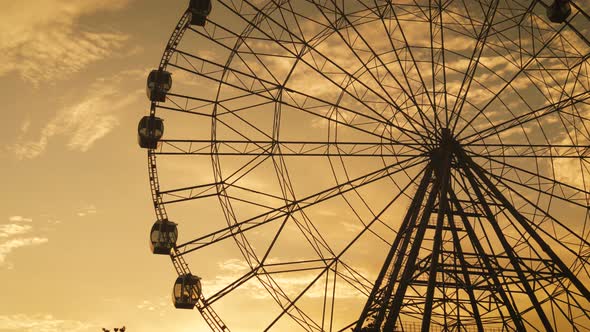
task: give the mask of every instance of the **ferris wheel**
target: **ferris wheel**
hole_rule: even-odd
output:
[[[169,255],[178,276],[173,289],[174,306],[184,309],[197,308],[212,331],[246,330],[224,313],[237,302],[243,327],[256,331],[586,331],[590,329],[590,9],[588,2],[564,0],[218,0],[213,2],[192,0],[173,32],[158,68],[149,74],[147,90],[152,110],[138,123],[139,146],[148,149],[149,177],[156,218],[150,237],[153,254]],[[224,278],[207,273],[232,256]]]

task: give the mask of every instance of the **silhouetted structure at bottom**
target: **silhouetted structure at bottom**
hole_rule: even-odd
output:
[[[120,328],[114,328],[113,331],[116,332],[124,332],[126,331],[126,327],[124,326]],[[109,329],[103,328],[102,327],[102,331],[105,332],[112,332]]]
[[[391,331],[408,331],[406,323],[420,320],[420,331],[489,331],[495,329],[524,331],[533,326],[543,326],[546,331],[554,331],[557,326],[576,326],[587,313],[584,306],[590,299],[590,290],[548,242],[549,238],[517,208],[484,168],[472,160],[461,144],[456,141],[449,129],[443,128],[436,139],[436,147],[432,150],[422,178],[355,328],[354,332]],[[515,243],[513,234],[520,234],[521,241]]]

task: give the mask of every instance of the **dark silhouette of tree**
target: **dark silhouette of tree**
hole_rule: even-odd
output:
[[[126,331],[126,327],[124,326],[120,328],[114,328],[114,332],[124,332]],[[105,332],[110,332],[110,330],[108,329],[102,328],[102,331]]]

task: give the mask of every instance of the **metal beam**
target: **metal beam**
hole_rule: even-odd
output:
[[[552,331],[554,330],[538,299],[537,298],[533,289],[529,284],[520,266],[520,264],[514,252],[512,247],[508,242],[491,209],[487,204],[484,196],[480,189],[480,185],[476,180],[470,169],[470,167],[465,164],[465,154],[460,152],[459,158],[461,162],[464,173],[478,199],[485,214],[497,237],[500,241],[505,252],[510,258],[511,263],[516,271],[518,276],[521,281],[521,286],[523,286],[543,325],[547,331]],[[500,193],[499,192],[493,183],[490,182],[485,184],[494,192]],[[509,209],[512,204],[506,200],[504,207]]]
[[[541,248],[555,263],[559,267],[561,271],[576,287],[586,299],[590,300],[590,292],[586,286],[573,274],[569,268],[545,241],[541,237],[537,232],[536,229],[531,226],[531,222],[526,219],[509,201],[484,173],[480,166],[475,163],[468,156],[463,156],[466,162],[482,181],[514,217],[519,223],[536,242]]]
[[[354,329],[355,332],[360,332],[366,320],[371,318],[373,306],[381,299],[384,303],[388,303],[395,282],[403,261],[403,254],[407,247],[421,205],[424,199],[424,196],[432,177],[433,170],[429,163],[425,170],[417,191],[410,205],[398,232],[375,283],[372,291],[358,320]],[[381,325],[386,313],[387,306],[381,306],[375,316],[373,324],[376,328]],[[383,289],[382,283],[389,270],[388,282]],[[397,251],[398,257],[392,268],[391,263]],[[400,248],[400,241],[404,240]]]
[[[430,190],[427,201],[422,213],[421,219],[409,253],[401,279],[397,289],[389,312],[386,319],[383,329],[387,331],[393,331],[404,301],[404,298],[406,291],[416,267],[416,262],[426,230],[428,223],[437,195],[437,190]],[[440,185],[441,179],[436,177],[432,188],[438,188]]]
[[[488,270],[494,283],[495,284],[490,284],[490,292],[495,290],[499,293],[504,305],[505,305],[516,327],[517,331],[525,331],[521,318],[518,313],[518,309],[511,302],[504,288],[497,285],[502,285],[495,270],[489,258],[485,252],[470,222],[466,216],[462,214],[463,210],[452,188],[449,192],[451,199],[461,218],[465,229],[466,230],[472,244],[479,254],[479,258],[481,259]]]

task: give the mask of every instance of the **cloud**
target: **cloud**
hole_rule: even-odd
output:
[[[32,226],[28,225],[8,224],[4,224],[6,225],[0,225],[0,238],[6,238],[11,236],[23,234],[29,232],[32,228]]]
[[[0,316],[0,331],[38,332],[82,332],[94,330],[99,330],[92,324],[86,323],[78,321],[57,319],[51,315],[36,315],[17,314],[13,315],[6,315]]]
[[[95,206],[91,204],[86,206],[77,213],[78,216],[80,217],[84,217],[91,214],[96,214],[97,212],[97,210]]]
[[[85,96],[76,103],[63,107],[41,130],[37,139],[21,139],[9,147],[18,159],[30,159],[38,157],[45,151],[51,139],[57,136],[66,136],[68,140],[65,146],[70,150],[75,151],[86,152],[99,140],[108,134],[119,125],[119,119],[115,114],[137,100],[140,93],[129,93],[124,87],[125,80],[136,73],[125,72],[109,78],[102,78],[90,85]]]
[[[24,1],[13,1],[3,5],[3,19],[0,23],[0,76],[15,72],[23,79],[36,85],[43,81],[52,80],[63,80],[72,74],[80,71],[90,64],[106,58],[112,55],[114,51],[121,48],[129,37],[124,34],[112,31],[105,32],[90,31],[78,23],[87,15],[109,10],[117,10],[122,8],[130,1],[124,0],[91,0],[79,1],[57,0],[39,0],[34,2]]]
[[[19,215],[15,216],[11,216],[7,219],[11,222],[31,222],[34,220],[31,218],[27,218],[22,216],[18,216]]]
[[[24,222],[28,223],[32,222],[32,218],[27,218],[20,216],[12,216],[8,218],[11,223],[7,224],[0,224],[0,240],[4,241],[0,243],[0,268],[4,268],[13,269],[13,264],[7,261],[7,256],[15,250],[20,248],[40,245],[48,242],[47,238],[39,236],[33,236],[23,237],[24,234],[28,234],[33,230],[33,226],[29,224],[18,224]]]
[[[205,294],[213,294],[223,288],[235,281],[240,277],[247,273],[250,269],[246,262],[236,259],[230,259],[219,263],[219,269],[224,272],[213,279],[202,279],[202,286]],[[298,273],[295,274],[287,272],[272,274],[272,278],[277,285],[289,296],[296,296],[311,283],[321,270],[317,269],[304,274]],[[270,298],[270,294],[259,281],[254,278],[250,281],[239,286],[238,290],[247,293],[249,298],[260,299],[266,299]],[[366,296],[339,278],[336,287],[336,291],[340,299],[365,299]],[[311,299],[320,299],[324,297],[324,279],[320,279],[306,291],[304,297]],[[271,259],[266,263],[280,263]],[[266,279],[267,275],[261,274],[261,279]],[[345,271],[342,275],[349,277]]]
[[[153,303],[152,301],[147,300],[143,300],[140,304],[136,306],[138,309],[142,310],[155,311],[157,308],[158,304]]]
[[[165,316],[165,309],[170,308],[172,304],[171,303],[168,297],[161,297],[154,300],[143,300],[140,304],[136,305],[136,309],[152,312],[157,312],[160,317]]]
[[[37,246],[48,242],[48,239],[43,237],[32,237],[28,238],[17,238],[9,240],[6,242],[0,243],[0,268],[7,265],[9,269],[12,268],[12,265],[7,263],[6,258],[11,252],[17,249],[25,247],[33,246]]]
[[[576,188],[587,189],[590,170],[589,171],[588,164],[585,160],[576,158],[555,158],[551,160],[555,173],[555,179],[559,181],[567,184]],[[559,142],[559,144],[570,145],[577,145],[581,147],[590,145],[590,138],[580,138],[576,135],[575,128],[572,128],[566,137]],[[581,113],[587,118],[590,114],[590,107],[585,114]],[[576,154],[583,155],[582,149],[580,148]],[[569,137],[575,137],[578,141],[572,141]]]

